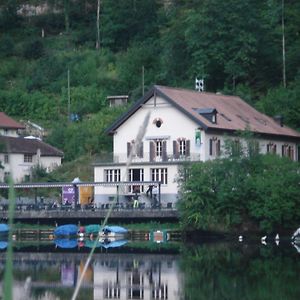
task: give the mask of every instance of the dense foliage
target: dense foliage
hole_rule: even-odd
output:
[[[102,118],[89,118],[91,114],[100,113],[107,107],[106,95],[128,94],[132,102],[142,95],[142,67],[145,71],[144,81],[145,88],[157,84],[193,88],[195,76],[204,78],[207,91],[237,94],[269,115],[283,114],[286,124],[299,129],[300,111],[299,103],[300,87],[300,34],[300,1],[285,0],[284,10],[280,0],[263,1],[257,0],[229,0],[225,2],[218,0],[140,0],[100,0],[100,49],[96,49],[96,31],[97,1],[63,0],[3,0],[0,5],[0,110],[15,118],[29,119],[51,129],[50,141],[66,152],[66,159],[71,160],[86,151],[85,147],[109,151],[111,145],[99,143],[99,137],[90,139],[87,146],[77,142],[82,130],[94,131],[92,127],[103,127],[95,124]],[[282,31],[282,15],[284,19],[287,87],[283,88]],[[78,114],[81,121],[74,124],[65,124],[68,117],[68,87],[67,76],[70,70],[70,113]],[[25,4],[34,9],[39,5],[48,8],[42,13],[26,13]],[[59,139],[57,129],[60,125],[63,130]],[[78,148],[73,154],[69,147]],[[62,143],[62,136],[69,141]]]
[[[257,155],[252,157],[236,156],[204,162],[194,163],[185,167],[182,173],[181,200],[179,204],[182,223],[186,228],[224,230],[232,229],[255,230],[259,229],[265,231],[280,230],[286,228],[296,228],[299,224],[300,214],[298,208],[300,204],[299,194],[300,170],[299,163],[274,155]]]

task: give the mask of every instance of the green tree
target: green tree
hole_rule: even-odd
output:
[[[0,29],[2,28],[7,30],[12,29],[18,27],[21,23],[21,18],[17,13],[19,6],[16,0],[4,0],[2,4],[1,2],[0,19]]]
[[[224,2],[214,0],[212,1],[204,1],[194,10],[190,9],[185,22],[185,33],[187,45],[193,59],[193,64],[190,70],[196,75],[205,76],[207,79],[207,84],[208,88],[223,88],[220,83],[230,84],[234,86],[242,80],[249,80],[249,71],[253,66],[255,62],[255,55],[257,51],[258,42],[256,34],[258,30],[258,7],[256,3],[252,1],[244,1],[232,0]]]
[[[300,95],[300,75],[295,78],[295,80],[289,84],[287,88],[279,87],[269,90],[266,96],[262,97],[256,105],[259,110],[271,116],[281,115],[285,124],[294,128],[300,129],[300,103],[299,99]]]
[[[102,45],[115,51],[122,50],[126,50],[131,42],[136,41],[140,42],[151,36],[158,34],[158,11],[160,6],[159,1],[153,0],[138,1],[132,0],[125,1],[121,0],[109,1],[111,0],[103,0],[102,3],[100,22],[101,21],[100,27],[102,40]]]
[[[12,56],[14,53],[14,42],[11,36],[7,34],[5,35],[3,35],[0,39],[0,56],[7,57]]]
[[[44,55],[44,47],[42,41],[38,39],[37,39],[30,41],[25,44],[24,50],[23,54],[25,58],[30,59],[37,59]]]
[[[258,155],[250,157],[243,157],[233,156],[228,158],[189,165],[184,171],[190,175],[186,179],[181,175],[181,199],[179,203],[179,207],[181,214],[181,221],[185,227],[200,229],[214,229],[223,230],[233,229],[246,223],[250,222],[254,228],[258,227],[268,232],[296,226],[299,219],[299,212],[296,208],[300,205],[299,194],[300,167],[299,163],[273,155]]]

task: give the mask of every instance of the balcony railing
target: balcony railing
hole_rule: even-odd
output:
[[[154,158],[151,157],[149,152],[145,152],[147,153],[143,153],[143,157],[141,157],[137,155],[133,155],[132,159],[132,163],[143,163],[147,162],[147,163],[151,162],[156,163],[180,162],[189,161],[200,161],[200,157],[201,158],[199,153],[192,153],[189,155],[176,155],[170,154],[159,156],[154,156]],[[128,158],[127,154],[125,153],[120,153],[116,154],[112,154],[99,157],[96,159],[95,163],[123,163],[127,162]]]

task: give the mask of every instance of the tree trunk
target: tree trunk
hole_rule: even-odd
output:
[[[96,22],[97,32],[96,49],[99,50],[100,48],[100,8],[101,0],[97,0],[97,20]]]

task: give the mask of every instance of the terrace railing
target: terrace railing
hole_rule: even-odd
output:
[[[156,156],[152,157],[149,152],[145,152],[142,156],[137,155],[133,155],[132,159],[132,163],[150,163],[148,162],[157,163],[179,162],[190,161],[199,161],[201,160],[200,153],[192,153],[189,155],[179,155],[169,154],[167,153],[166,155]],[[128,157],[126,153],[116,153],[118,154],[114,154],[98,157],[95,162],[96,164],[99,163],[99,164],[104,163],[110,164],[115,163],[124,163],[127,161]]]

